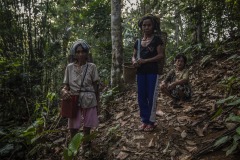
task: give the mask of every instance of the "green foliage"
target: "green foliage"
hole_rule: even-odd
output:
[[[69,144],[68,148],[65,148],[63,154],[65,160],[69,160],[73,159],[73,156],[74,158],[77,154],[79,150],[80,146],[83,141],[83,134],[81,133],[77,133],[72,139]]]
[[[238,146],[239,146],[240,142],[239,143],[240,137],[240,126],[239,128],[240,122],[240,116],[236,116],[232,112],[226,120],[226,122],[232,122],[236,123],[238,127],[237,126],[236,131],[234,135],[230,136],[226,136],[222,137],[215,142],[214,146],[217,147],[221,145],[223,145],[231,141],[233,142],[228,145],[228,146],[226,150],[226,154],[227,156],[231,154],[235,151],[236,151]],[[220,100],[215,103],[222,106],[224,105],[227,106],[236,106],[240,107],[240,98],[236,96],[230,96],[228,97]],[[222,107],[221,106],[212,118],[213,119],[219,116],[223,111]]]
[[[119,87],[117,86],[112,88],[111,88],[102,94],[100,99],[101,99],[102,104],[105,105],[112,101],[113,99],[114,101],[114,97],[119,93]]]
[[[240,116],[237,116],[232,113],[231,113],[227,119],[226,120],[226,121],[230,121],[240,123]]]
[[[0,133],[1,141],[5,144],[0,146],[0,154],[5,151],[10,152],[13,145],[15,150],[25,149],[29,157],[36,155],[38,150],[49,148],[54,144],[47,143],[45,138],[50,134],[56,131],[52,128],[58,114],[58,95],[61,85],[69,51],[69,45],[77,39],[82,38],[88,41],[92,47],[91,50],[94,60],[98,67],[102,82],[106,85],[110,85],[111,59],[111,39],[110,22],[111,6],[109,0],[83,1],[48,0],[35,3],[31,1],[20,1],[17,3],[14,1],[1,1],[0,20],[0,86],[1,90],[0,119],[1,123],[9,125],[16,124],[14,125],[25,124],[21,129],[9,127],[7,132]],[[206,53],[229,54],[235,53],[239,48],[239,41],[233,41],[229,42],[229,39],[236,39],[240,34],[240,16],[239,12],[240,8],[240,4],[237,0],[215,1],[190,1],[182,0],[175,2],[169,0],[159,1],[145,1],[140,1],[135,8],[127,8],[122,15],[122,20],[124,43],[124,58],[125,62],[130,62],[134,43],[137,37],[141,37],[141,33],[137,25],[139,18],[146,13],[160,14],[161,18],[161,29],[167,32],[169,36],[166,52],[168,62],[171,62],[174,56],[181,51],[188,57],[190,64],[195,55],[205,55]],[[235,88],[239,88],[239,76],[225,77],[222,82],[223,86],[227,88],[227,95],[234,95]],[[112,101],[117,94],[119,90],[114,88],[102,94],[102,101],[105,105]],[[226,100],[218,101],[219,105],[234,106],[239,106],[239,98],[233,97]],[[233,60],[240,59],[238,55],[234,54],[228,60]],[[234,142],[229,152],[230,153],[235,149],[236,145]],[[219,109],[214,118],[221,114]]]
[[[227,144],[228,143],[232,141],[232,143],[230,143],[230,146],[229,144],[227,148],[226,146],[226,156],[227,156],[233,153],[237,150],[237,148],[239,145],[240,136],[238,132],[239,132],[240,128],[239,126],[236,130],[236,134],[232,136],[225,136],[220,138],[215,142],[214,146],[217,147],[221,145]]]
[[[118,141],[121,137],[121,134],[119,129],[120,125],[119,124],[114,127],[109,128],[108,131],[107,135],[108,139],[108,145],[110,143],[114,143]]]
[[[222,114],[223,110],[222,107],[219,107],[215,114],[210,118],[213,119],[214,119]]]
[[[235,88],[236,88],[240,87],[240,78],[236,75],[232,76],[223,78],[222,82],[221,80],[221,84],[222,84],[225,89],[226,87],[226,94],[228,95],[235,94],[233,93],[232,93],[234,89]]]
[[[216,147],[217,147],[229,141],[230,139],[230,137],[229,136],[225,136],[220,138],[214,143],[215,148]]]
[[[228,105],[230,101],[231,102],[236,99],[236,96],[230,96],[224,99],[219,100],[215,103],[219,105],[221,104],[228,103]]]
[[[15,149],[16,147],[20,149],[15,150],[15,151],[21,155],[22,153],[22,157],[17,157],[20,158],[33,157],[39,154],[39,150],[50,150],[53,146],[54,144],[47,141],[47,137],[52,134],[60,132],[62,132],[61,130],[51,129],[53,127],[49,127],[54,124],[55,118],[54,114],[56,114],[53,109],[50,113],[49,107],[54,105],[53,104],[54,100],[55,102],[56,95],[55,93],[49,92],[46,97],[46,100],[41,103],[36,102],[34,114],[30,117],[35,121],[27,127],[27,123],[23,126],[19,127],[9,128],[7,130],[9,133],[2,132],[4,133],[0,136],[0,142],[6,145],[4,146],[0,146],[0,150],[2,150],[5,155],[4,156],[13,151],[6,146],[14,145],[14,149]],[[25,151],[23,153],[23,147]],[[18,154],[15,155],[18,156]]]

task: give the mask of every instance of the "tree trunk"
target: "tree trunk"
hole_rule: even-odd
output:
[[[111,0],[111,29],[112,47],[112,57],[111,76],[111,86],[113,87],[117,86],[121,87],[123,82],[122,77],[123,71],[122,67],[123,61],[123,49],[122,36],[121,17],[121,0]]]
[[[175,15],[175,20],[174,18],[175,24],[175,34],[176,46],[175,44],[176,50],[179,45],[179,35],[180,37],[179,32],[179,28],[180,26],[179,25],[180,15],[178,6],[176,6]]]
[[[196,29],[196,33],[197,43],[201,43],[203,42],[202,31],[202,26],[203,24],[202,19],[202,15],[203,5],[201,0],[197,0],[196,4],[197,10],[197,20]]]

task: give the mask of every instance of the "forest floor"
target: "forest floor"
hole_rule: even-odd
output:
[[[104,159],[151,160],[186,160],[190,159],[213,160],[235,160],[240,159],[240,152],[226,156],[226,144],[219,147],[214,146],[217,140],[225,135],[233,135],[236,131],[237,124],[226,120],[231,112],[236,115],[240,115],[239,107],[235,106],[223,106],[221,114],[216,114],[219,110],[219,106],[216,102],[227,97],[227,90],[223,81],[232,76],[240,75],[240,50],[233,59],[233,54],[224,54],[220,56],[206,58],[195,62],[195,64],[190,66],[190,76],[193,92],[193,96],[190,102],[183,103],[181,108],[174,109],[170,104],[170,99],[160,93],[158,97],[157,108],[160,114],[156,119],[157,128],[151,132],[143,132],[138,130],[138,126],[141,124],[139,115],[139,111],[137,103],[136,84],[129,85],[126,89],[124,93],[119,94],[109,105],[108,110],[111,116],[107,121],[101,123],[99,127],[96,131],[98,133],[92,144],[93,148],[91,153],[86,156],[78,156],[78,159]],[[239,94],[240,89],[239,86],[232,86],[231,92]],[[212,118],[215,114],[216,118]]]
[[[170,103],[170,99],[159,92],[157,103],[157,110],[160,112],[156,119],[157,128],[151,132],[138,131],[138,127],[141,123],[140,121],[139,110],[137,102],[136,83],[128,84],[124,91],[114,96],[112,100],[108,102],[106,106],[102,106],[100,117],[101,122],[98,128],[94,130],[95,136],[92,140],[92,149],[84,153],[81,148],[75,159],[88,160],[112,160],[116,159],[123,160],[191,160],[195,159],[204,160],[239,160],[240,156],[239,149],[226,157],[226,151],[232,143],[232,140],[222,145],[215,145],[220,138],[224,136],[233,137],[239,124],[227,120],[230,114],[240,115],[239,106],[233,105],[226,105],[226,102],[219,106],[216,102],[225,98],[231,95],[239,95],[240,88],[239,83],[232,83],[231,79],[239,77],[240,73],[240,49],[237,52],[229,54],[227,53],[215,56],[205,56],[194,61],[190,67],[190,77],[193,93],[191,101],[183,103],[180,108],[173,108]],[[63,159],[62,153],[64,148],[69,140],[66,136],[69,137],[69,134],[66,129],[67,127],[67,119],[61,119],[58,129],[66,130],[62,134],[58,134],[52,138],[53,143],[60,147],[53,149],[54,153],[51,152],[42,154],[40,159]],[[165,66],[165,74],[171,67]],[[164,77],[162,75],[161,81]]]

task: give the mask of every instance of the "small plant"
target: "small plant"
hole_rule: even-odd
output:
[[[228,95],[234,94],[233,93],[234,88],[238,88],[240,85],[240,78],[235,76],[229,76],[231,77],[224,78],[221,82],[222,85],[226,88],[227,94]]]
[[[72,160],[77,154],[81,144],[83,141],[83,134],[81,133],[77,133],[72,139],[70,142],[68,147],[64,149],[63,155],[65,160]]]
[[[102,104],[105,104],[103,105],[107,104],[113,100],[115,95],[118,93],[119,93],[119,91],[118,87],[113,87],[115,88],[112,88],[108,90],[101,95],[101,98]]]
[[[226,144],[229,142],[231,142],[229,146],[226,149],[226,154],[227,156],[231,154],[235,151],[236,151],[240,143],[239,144],[240,136],[240,116],[234,115],[232,112],[226,120],[226,122],[232,122],[236,123],[237,126],[235,131],[233,135],[227,135],[222,137],[215,142],[214,146],[217,147],[221,145]],[[212,118],[213,119],[220,115],[221,114],[223,110],[222,107],[223,105],[228,106],[235,106],[239,108],[240,108],[240,98],[236,96],[230,96],[226,98],[221,100],[217,101],[217,104],[220,105],[219,109]]]

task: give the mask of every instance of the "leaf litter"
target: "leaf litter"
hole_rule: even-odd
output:
[[[100,126],[94,131],[98,134],[92,141],[92,145],[96,149],[91,152],[90,156],[82,156],[80,153],[76,159],[100,159],[113,160],[111,159],[128,160],[191,160],[196,153],[201,155],[197,157],[203,160],[207,159],[222,160],[239,159],[240,155],[230,155],[226,157],[225,152],[219,149],[209,153],[202,152],[205,146],[211,144],[225,132],[235,127],[236,123],[225,122],[229,111],[240,114],[240,112],[235,108],[228,110],[224,107],[222,114],[215,119],[211,119],[220,107],[215,102],[226,97],[224,88],[218,83],[222,81],[224,75],[228,77],[235,75],[240,75],[240,69],[235,72],[230,72],[233,66],[238,66],[240,59],[237,62],[232,59],[225,62],[226,58],[217,58],[212,56],[210,61],[202,61],[202,65],[197,62],[191,66],[190,73],[190,80],[192,85],[193,95],[191,101],[183,103],[181,108],[173,108],[170,103],[171,99],[165,96],[160,91],[157,101],[157,115],[156,120],[157,128],[152,132],[144,132],[138,130],[138,126],[141,125],[137,101],[136,84],[129,84],[125,89],[123,94],[120,94],[115,98],[113,103],[109,103],[107,107],[108,117],[101,119]],[[64,140],[60,137],[54,143],[60,143]],[[105,115],[102,110],[100,116]],[[57,152],[59,153],[59,147],[56,147]],[[170,68],[166,66],[166,71]]]

